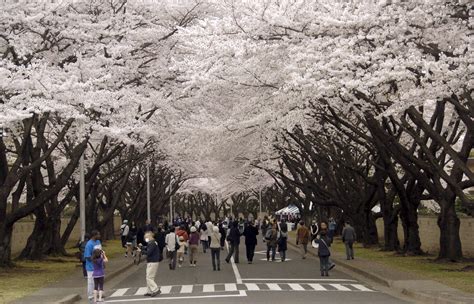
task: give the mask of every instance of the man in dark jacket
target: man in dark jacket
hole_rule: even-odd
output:
[[[346,222],[344,228],[342,232],[342,241],[345,243],[346,253],[347,260],[354,259],[354,255],[353,244],[356,239],[356,234],[354,229],[350,224],[349,222]]]
[[[250,221],[244,230],[243,234],[245,237],[246,252],[247,258],[249,264],[252,264],[256,245],[257,245],[257,235],[259,234],[258,229],[258,228],[254,226],[253,222]]]
[[[227,240],[229,243],[229,252],[226,258],[226,262],[229,263],[232,256],[234,253],[234,261],[235,263],[239,263],[239,251],[240,237],[241,235],[239,229],[239,225],[238,221],[234,221],[232,224]]]
[[[165,240],[166,236],[166,232],[164,228],[164,225],[160,223],[158,226],[157,231],[155,235],[155,238],[157,242],[160,254],[160,262],[162,261],[163,257],[163,251],[166,245],[166,241]]]
[[[157,241],[155,240],[152,232],[147,232],[145,235],[145,240],[147,243],[147,266],[146,271],[147,293],[144,295],[153,297],[161,293],[160,289],[157,285],[155,281],[155,277],[158,269],[160,258],[160,253]]]

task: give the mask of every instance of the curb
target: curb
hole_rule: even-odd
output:
[[[72,304],[80,300],[81,300],[81,296],[78,294],[73,294],[69,295],[54,303],[57,304]]]
[[[73,304],[81,300],[83,298],[78,294],[71,294],[54,303],[55,304]],[[112,279],[116,277],[123,272],[126,271],[134,266],[136,266],[132,263],[126,263],[121,267],[114,270],[109,273],[108,273],[107,277],[108,279]]]
[[[369,279],[387,287],[392,287],[392,282],[372,273],[366,271],[349,264],[350,263],[346,263],[340,259],[333,256],[330,256],[332,260],[337,262],[337,266],[338,265],[342,266],[342,268],[345,268],[360,275],[367,277]],[[296,245],[292,243],[289,242],[287,243],[295,249],[299,249],[300,248]],[[308,250],[309,254],[315,257],[318,257],[316,253]]]
[[[346,262],[339,258],[332,257],[332,260],[336,262],[340,266],[365,277],[377,283],[393,289],[399,292],[404,295],[408,296],[416,300],[422,301],[427,303],[440,304],[474,304],[474,299],[467,297],[461,300],[451,299],[437,295],[428,294],[424,292],[416,291],[409,289],[395,286],[394,282],[386,279],[377,275],[356,267]],[[295,249],[299,249],[299,247],[292,242],[288,242],[288,246],[289,245]],[[307,251],[311,255],[317,257],[317,254],[311,251]]]

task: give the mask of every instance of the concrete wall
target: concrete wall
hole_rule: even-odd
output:
[[[439,251],[439,243],[440,231],[437,225],[437,217],[420,216],[418,221],[421,241],[423,250],[435,254]],[[462,244],[463,254],[467,257],[474,257],[474,218],[470,217],[461,217],[460,235]],[[383,240],[383,219],[377,219],[377,226],[380,240]],[[403,242],[403,228],[400,222],[399,224],[398,233],[400,241]]]
[[[12,243],[12,255],[14,256],[20,253],[25,246],[28,238],[32,232],[34,227],[34,220],[23,220],[15,223],[13,232]],[[78,220],[71,234],[69,241],[76,242],[80,239],[80,224],[79,220]],[[69,222],[69,218],[63,218],[61,223],[61,233],[63,233],[67,226]],[[114,223],[115,229],[117,232],[120,228],[121,222],[121,218],[117,216],[114,219]]]

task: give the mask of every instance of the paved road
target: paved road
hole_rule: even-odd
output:
[[[289,260],[285,262],[267,262],[262,243],[257,248],[257,253],[253,264],[248,264],[245,258],[245,245],[241,244],[240,264],[226,264],[223,256],[227,251],[222,251],[221,259],[223,263],[220,271],[212,271],[210,252],[203,254],[201,248],[198,258],[198,266],[194,268],[185,263],[182,268],[178,268],[174,271],[170,270],[166,262],[161,262],[156,281],[161,286],[162,294],[154,298],[142,296],[146,292],[145,273],[145,264],[135,267],[127,273],[126,277],[113,286],[106,286],[106,303],[167,303],[171,301],[175,303],[240,303],[244,301],[248,303],[382,303],[408,303],[376,290],[371,286],[360,282],[335,269],[330,273],[330,277],[319,277],[319,261],[311,257],[303,260],[296,251],[290,249],[287,253]],[[124,258],[124,262],[131,261]]]

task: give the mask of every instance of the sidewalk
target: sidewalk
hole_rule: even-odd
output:
[[[340,266],[365,277],[377,283],[391,288],[416,300],[428,303],[445,304],[474,304],[474,298],[472,295],[447,286],[435,281],[426,279],[411,273],[404,272],[382,264],[364,259],[359,258],[356,256],[354,260],[347,260],[343,253],[331,251],[331,259],[335,262],[338,267]],[[288,243],[296,248],[296,239],[290,235]],[[316,250],[311,248],[310,254],[317,256]]]
[[[72,274],[61,281],[45,287],[26,297],[17,300],[11,303],[14,304],[29,304],[50,303],[65,304],[74,303],[86,297],[87,291],[87,279],[84,278],[82,272],[82,268],[78,267]],[[112,279],[129,268],[133,266],[133,260],[131,259],[124,260],[121,255],[114,255],[107,264],[106,269],[107,281]]]

